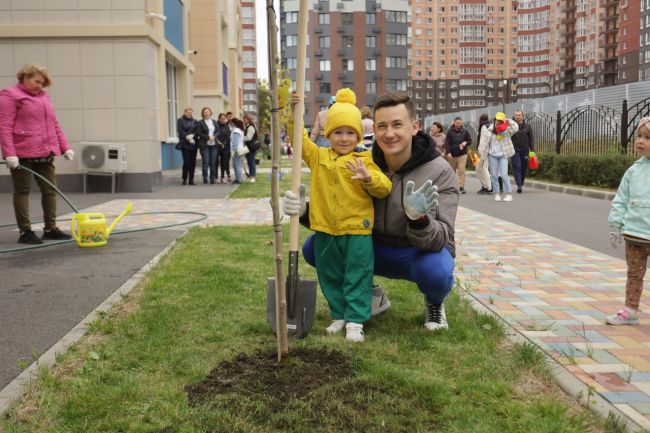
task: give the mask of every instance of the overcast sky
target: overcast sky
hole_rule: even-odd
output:
[[[268,58],[266,9],[267,0],[256,0],[256,15],[257,49],[257,74],[259,78],[268,80]],[[274,0],[276,14],[279,15],[280,11],[279,0]]]

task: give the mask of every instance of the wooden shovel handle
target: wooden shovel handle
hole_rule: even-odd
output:
[[[299,198],[299,189],[301,181],[302,147],[302,140],[304,125],[304,96],[306,45],[308,15],[307,4],[307,0],[300,0],[299,7],[298,45],[297,50],[296,89],[296,93],[301,96],[300,103],[297,104],[294,110],[294,128],[292,140],[293,151],[292,170],[292,178],[291,189],[295,196]],[[299,215],[293,215],[290,219],[289,246],[289,252],[298,251],[299,231]]]

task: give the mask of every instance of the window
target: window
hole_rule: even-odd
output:
[[[323,82],[319,83],[319,93],[322,94],[330,94],[331,92],[331,83],[328,83]]]
[[[366,66],[366,70],[371,71],[375,71],[376,69],[376,59],[366,59],[366,63],[365,61]]]
[[[386,21],[388,22],[403,23],[407,23],[407,12],[405,11],[391,11],[387,10],[386,12],[385,10]]]
[[[298,21],[298,12],[286,12],[285,17],[286,24],[287,23],[297,23]]]
[[[353,46],[353,36],[342,36],[342,47],[345,48],[352,48]]]
[[[320,60],[319,63],[319,70],[322,71],[331,71],[331,61],[329,60]]]
[[[329,25],[330,23],[330,17],[329,13],[322,13],[318,14],[318,23],[321,25]]]
[[[245,67],[255,67],[256,65],[256,56],[255,51],[243,51],[242,54],[242,66]]]
[[[376,94],[376,83],[374,82],[366,82],[366,94]]]
[[[343,72],[352,71],[354,70],[354,61],[351,59],[344,59],[343,62],[342,68]]]
[[[376,24],[376,14],[372,13],[366,13],[365,17],[365,21],[367,25],[372,25]]]
[[[341,14],[342,24],[345,25],[352,25],[353,23],[353,14],[351,13],[343,13]]]
[[[407,89],[406,80],[394,80],[388,79],[390,80],[386,80],[386,90],[389,91],[406,91]]]
[[[298,40],[298,39],[297,35],[287,35],[286,38],[286,46],[288,47],[297,46]]]
[[[386,57],[386,67],[389,68],[403,68],[403,69],[407,67],[407,58],[405,57]]]
[[[391,45],[406,46],[407,44],[407,36],[404,34],[397,34],[387,33],[386,36],[386,43],[387,45]]]
[[[330,46],[330,37],[328,36],[323,36],[319,37],[319,47],[322,48],[329,48]]]
[[[166,62],[166,73],[167,87],[166,92],[168,120],[168,137],[174,137],[177,135],[176,128],[176,120],[178,116],[178,108],[176,74],[176,70],[175,66],[168,62]]]
[[[374,36],[366,36],[366,47],[368,48],[372,48],[376,47],[376,37]]]

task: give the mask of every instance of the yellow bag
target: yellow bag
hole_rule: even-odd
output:
[[[470,149],[468,151],[468,155],[471,163],[474,168],[476,168],[478,165],[480,161],[480,157]]]

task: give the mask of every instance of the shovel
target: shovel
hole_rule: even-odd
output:
[[[303,338],[307,336],[314,322],[316,305],[316,292],[317,284],[315,280],[302,280],[299,276],[298,271],[299,215],[293,215],[290,220],[288,274],[286,280],[286,322],[288,337]],[[301,170],[302,136],[304,125],[304,98],[296,107],[294,113],[294,128],[292,140],[294,156],[292,162],[292,191],[299,197]],[[302,96],[304,90],[307,24],[307,0],[300,0],[299,9],[299,16],[297,77],[295,91]],[[278,328],[283,322],[278,315],[284,308],[276,308],[278,302],[283,302],[276,292],[277,280],[271,277],[268,281],[267,294],[267,320],[274,333],[278,334]],[[270,43],[270,65],[277,67],[276,59],[277,55],[277,43]],[[277,85],[275,80],[271,79],[271,85]],[[275,31],[270,31],[270,36],[274,37]],[[276,145],[272,156],[276,157]],[[274,173],[271,181],[275,181]],[[272,96],[277,93],[271,91]],[[277,156],[279,160],[279,150]]]

